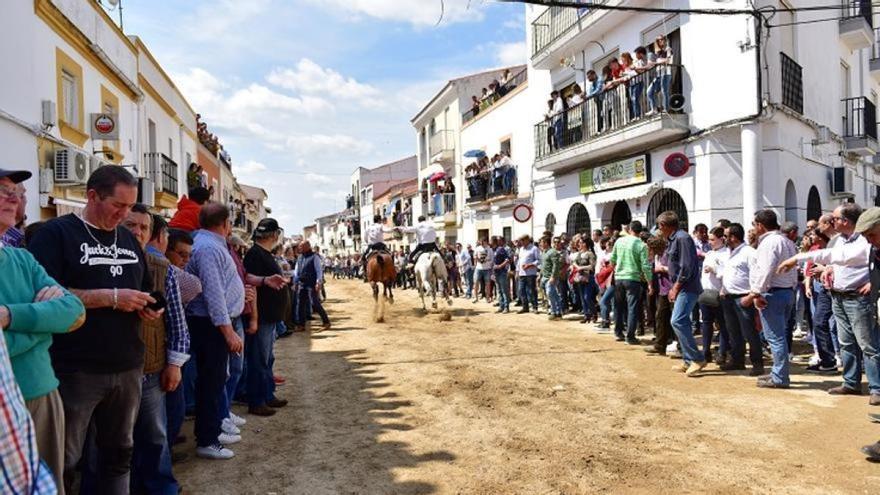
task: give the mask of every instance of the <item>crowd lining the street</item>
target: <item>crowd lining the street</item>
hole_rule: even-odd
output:
[[[252,234],[252,247],[233,234],[229,206],[209,201],[210,191],[199,184],[189,190],[169,222],[137,202],[138,180],[122,167],[101,167],[90,176],[86,186],[87,202],[81,213],[72,213],[44,222],[25,223],[25,193],[29,172],[0,169],[0,323],[4,338],[0,340],[0,456],[3,468],[2,493],[27,494],[81,493],[174,495],[181,491],[171,465],[187,455],[171,447],[188,441],[181,431],[185,416],[193,416],[197,457],[227,460],[235,455],[229,446],[239,442],[246,419],[230,410],[234,400],[246,404],[250,416],[272,416],[288,402],[275,394],[285,380],[273,372],[275,339],[307,328],[314,312],[322,321],[313,331],[330,328],[330,321],[322,305],[324,262],[307,241],[282,250],[283,231],[273,218],[261,219]]]

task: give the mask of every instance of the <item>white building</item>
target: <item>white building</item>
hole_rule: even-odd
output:
[[[459,159],[464,171],[463,175],[461,225],[458,234],[458,242],[474,245],[477,240],[494,236],[502,236],[508,240],[532,233],[534,217],[525,222],[515,221],[512,210],[519,205],[530,205],[535,151],[535,144],[532,118],[535,108],[540,105],[548,83],[533,90],[527,69],[524,65],[505,87],[504,96],[474,116],[468,113],[464,115],[460,138],[461,148]],[[489,160],[497,154],[506,153],[510,155],[512,165],[480,171],[478,158],[463,156],[480,150]]]
[[[80,209],[84,203],[84,184],[91,170],[107,163],[138,165],[140,161],[137,152],[137,108],[143,94],[138,85],[138,62],[137,49],[96,2],[79,0],[37,0],[31,1],[4,2],[0,19],[0,58],[4,69],[0,84],[0,147],[3,151],[2,167],[28,169],[35,177],[25,184],[28,190],[28,217],[34,221]],[[115,116],[112,123],[119,135],[116,139],[92,139],[92,115],[104,113]]]
[[[355,250],[361,251],[367,247],[361,244],[361,232],[364,232],[367,226],[373,224],[374,208],[373,204],[375,197],[381,195],[394,185],[413,179],[417,174],[417,161],[415,156],[411,156],[371,169],[367,169],[359,166],[352,174],[351,178],[352,196],[357,199],[354,206],[354,214],[357,218],[358,226],[352,234],[354,241]]]
[[[856,3],[846,9],[848,19],[802,24],[807,21],[840,16],[840,10],[799,11],[779,10],[769,23],[777,26],[757,32],[755,18],[751,14],[730,15],[662,14],[531,6],[526,8],[527,38],[531,66],[550,75],[552,88],[568,94],[574,82],[585,88],[585,72],[590,69],[600,72],[610,59],[644,45],[652,52],[658,35],[666,35],[673,52],[673,64],[657,67],[626,83],[567,111],[550,138],[542,115],[547,105],[533,109],[537,170],[554,174],[535,183],[536,231],[573,232],[640,219],[652,226],[657,213],[674,209],[689,224],[715,222],[722,217],[748,225],[755,210],[765,207],[773,208],[781,218],[802,223],[848,198],[866,206],[877,200],[877,180],[872,165],[877,146],[876,108],[880,70],[869,3]],[[716,2],[648,2],[638,5],[659,8],[719,8]],[[649,113],[649,87],[662,87],[663,76],[669,76],[671,103],[665,106],[660,91],[650,96],[661,110]],[[766,4],[782,10],[816,4],[802,1]],[[725,9],[750,9],[748,2],[738,0],[723,4]],[[627,110],[627,95],[637,94],[641,109]],[[625,4],[620,0],[611,0],[608,5]]]
[[[418,179],[421,201],[415,205],[414,212],[415,217],[423,215],[434,220],[439,242],[455,242],[462,223],[461,213],[464,202],[463,195],[455,192],[464,190],[465,185],[463,180],[461,132],[463,121],[469,117],[473,97],[480,99],[484,88],[488,88],[494,80],[501,80],[505,71],[515,74],[520,73],[524,66],[514,66],[482,72],[450,80],[410,121],[416,131],[418,166]],[[438,173],[446,175],[444,179],[430,181]]]
[[[138,155],[143,176],[150,178],[155,186],[154,204],[157,209],[175,210],[179,196],[186,194],[187,168],[197,159],[196,114],[174,83],[140,39],[134,35],[129,37],[138,50],[138,84],[144,94],[138,113]]]

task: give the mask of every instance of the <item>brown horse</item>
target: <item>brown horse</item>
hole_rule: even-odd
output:
[[[397,273],[394,265],[392,256],[386,252],[377,252],[369,257],[367,264],[367,279],[370,283],[372,288],[374,300],[374,318],[376,322],[384,322],[384,301],[387,299],[389,303],[394,303],[393,299],[392,286],[396,279]],[[383,297],[380,302],[378,284],[383,283]]]

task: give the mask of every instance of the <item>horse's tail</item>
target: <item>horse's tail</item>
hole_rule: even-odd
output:
[[[375,257],[380,268],[381,269],[383,269],[384,265],[384,261],[382,253],[377,253],[376,257]]]

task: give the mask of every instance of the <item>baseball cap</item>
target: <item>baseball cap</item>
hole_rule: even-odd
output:
[[[21,170],[8,170],[0,168],[0,178],[8,177],[10,179],[15,183],[19,183],[24,181],[28,179],[32,176],[32,172]]]
[[[254,235],[274,232],[280,230],[282,230],[276,220],[272,218],[263,218],[258,224],[254,231]]]
[[[855,232],[862,233],[872,228],[880,223],[880,207],[871,207],[864,211],[859,217],[855,228]]]

